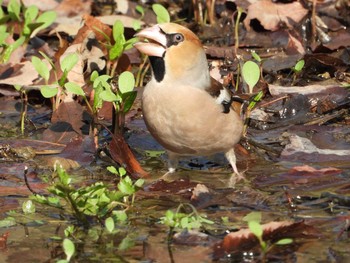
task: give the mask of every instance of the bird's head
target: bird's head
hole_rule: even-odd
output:
[[[159,83],[167,83],[177,85],[178,80],[183,84],[188,84],[203,89],[207,88],[210,84],[210,78],[208,69],[208,65],[205,53],[201,43],[197,36],[193,32],[186,28],[177,24],[171,23],[167,23],[163,24],[159,24],[149,28],[144,29],[135,35],[140,39],[140,42],[135,43],[134,46],[141,52],[149,56],[153,72],[154,80]]]

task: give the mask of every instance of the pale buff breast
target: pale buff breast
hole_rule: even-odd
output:
[[[146,124],[150,132],[161,145],[168,150],[183,155],[210,155],[219,152],[224,152],[230,149],[240,140],[243,128],[243,124],[237,113],[231,110],[228,114],[223,113],[223,108],[221,104],[216,104],[215,99],[210,96],[207,92],[196,88],[192,88],[187,86],[170,88],[152,84],[148,84],[143,94],[143,113]]]

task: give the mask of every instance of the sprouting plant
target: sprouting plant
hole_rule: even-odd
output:
[[[103,35],[106,41],[106,47],[108,52],[107,59],[107,75],[112,76],[114,76],[118,63],[118,61],[120,57],[124,51],[132,48],[134,43],[138,40],[136,38],[132,38],[128,40],[125,39],[124,32],[124,27],[123,23],[119,20],[118,20],[113,24],[112,31],[112,39],[106,34],[102,31],[100,29],[96,28],[95,29]]]
[[[293,73],[294,71],[292,84],[293,86],[298,76],[301,74],[305,64],[305,61],[302,59],[300,60],[296,63],[294,67],[292,67],[292,71]]]
[[[99,76],[95,70],[91,75],[90,81],[92,81],[94,90],[94,101],[92,109],[93,113],[97,113],[102,106],[103,101],[112,102],[114,107],[116,120],[115,131],[120,133],[123,131],[125,123],[125,115],[131,108],[138,93],[134,90],[135,84],[135,80],[134,76],[131,72],[127,71],[120,74],[117,82],[113,80],[109,75],[103,75]]]
[[[72,182],[72,177],[58,164],[54,166],[55,170],[54,178],[47,190],[51,193],[51,196],[47,196],[36,194],[32,195],[30,198],[39,203],[60,209],[70,216],[72,216],[77,220],[76,225],[82,225],[87,228],[96,221],[101,222],[107,217],[112,216],[117,221],[125,221],[127,217],[125,212],[133,204],[136,192],[143,184],[143,180],[140,179],[135,182],[132,181],[123,168],[118,170],[111,168],[107,168],[118,175],[120,180],[117,186],[118,190],[110,190],[108,186],[101,182],[97,182],[88,186],[76,188]]]
[[[302,58],[301,61],[300,59],[292,69],[295,73],[300,73],[302,70],[305,64],[305,62]]]
[[[22,1],[16,0],[9,0],[7,7],[7,12],[6,14],[0,5],[0,45],[2,48],[0,52],[0,62],[7,62],[9,59],[13,51],[17,49],[20,46],[26,46],[31,38],[35,37],[40,31],[48,27],[55,21],[56,17],[56,13],[53,11],[47,11],[39,14],[39,10],[37,6],[33,5],[26,7],[23,5]],[[8,39],[10,36],[14,40],[14,34],[15,30],[19,35],[13,43],[9,42]],[[0,3],[1,5],[3,1],[1,0]]]
[[[204,224],[213,224],[214,222],[210,220],[207,219],[199,214],[195,208],[195,207],[190,204],[180,204],[174,213],[172,210],[167,210],[165,216],[161,218],[161,223],[167,226],[172,230],[177,229],[183,230],[185,229],[189,230],[193,229],[197,229],[201,228]],[[184,207],[188,207],[193,211],[190,213],[186,213],[180,212]]]
[[[242,69],[242,75],[244,80],[247,84],[249,88],[249,93],[253,93],[253,89],[254,87],[258,82],[260,78],[260,68],[258,64],[253,61],[249,61],[251,60],[244,62]]]
[[[32,63],[35,69],[38,73],[45,81],[45,85],[42,86],[40,90],[42,95],[46,98],[55,98],[53,105],[53,110],[57,109],[65,92],[65,86],[68,90],[70,89],[75,92],[84,97],[84,92],[76,87],[76,85],[67,82],[67,78],[68,74],[73,68],[77,63],[79,58],[77,53],[73,53],[69,54],[62,59],[60,63],[60,68],[63,73],[61,77],[58,77],[58,70],[52,60],[43,53],[39,53],[44,57],[44,60],[34,56],[32,58]],[[47,66],[50,65],[53,70],[54,76],[54,80],[50,82],[50,68]]]
[[[244,219],[248,221],[248,226],[250,230],[258,240],[259,242],[262,253],[262,258],[265,259],[267,253],[273,249],[276,245],[287,245],[292,243],[294,239],[288,238],[283,238],[272,244],[270,244],[263,239],[263,228],[261,224],[260,223],[261,217],[261,213],[257,212],[253,212],[249,214]]]

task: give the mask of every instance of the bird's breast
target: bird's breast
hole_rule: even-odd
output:
[[[184,155],[210,155],[219,152],[225,151],[233,147],[240,139],[243,127],[240,117],[233,110],[226,114],[222,112],[222,105],[217,104],[214,98],[209,95],[206,91],[188,86],[169,86],[155,85],[151,82],[145,88],[142,100],[142,105],[145,122],[150,132],[161,145],[168,150]]]

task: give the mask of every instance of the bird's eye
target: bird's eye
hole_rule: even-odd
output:
[[[174,37],[174,42],[180,43],[181,42],[185,39],[184,38],[182,34],[178,33],[179,34],[175,34]]]

